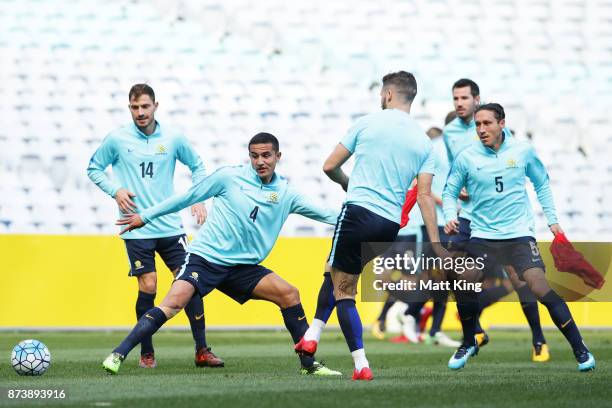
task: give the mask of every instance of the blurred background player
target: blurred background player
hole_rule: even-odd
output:
[[[456,117],[445,126],[443,132],[443,139],[446,147],[449,163],[453,162],[463,150],[477,142],[477,137],[474,117],[474,113],[480,103],[480,94],[478,85],[472,80],[464,78],[453,83],[452,94]],[[537,302],[527,285],[518,282],[517,291],[523,312],[529,324],[532,334],[532,360],[538,362],[548,361],[550,357],[548,347],[541,327]],[[485,289],[478,294],[479,302],[479,317],[483,309],[493,304],[513,291],[513,286],[501,266],[491,263],[489,269],[484,271]],[[461,250],[470,237],[470,226],[472,207],[471,199],[463,190],[459,196],[461,204],[459,215],[459,233],[450,237],[452,248],[456,250]],[[477,339],[480,347],[488,343],[489,338],[482,328],[478,319],[476,327]],[[512,137],[509,129],[503,128],[506,137]]]
[[[310,334],[317,333],[315,340],[319,341],[320,335],[335,307],[335,300],[333,294],[333,284],[331,280],[330,270],[331,268],[327,262],[325,266],[324,278],[318,294],[315,316],[311,325]],[[389,291],[386,299],[376,320],[372,325],[371,330],[373,336],[380,340],[385,340],[386,324],[388,313],[395,304],[400,314],[393,317],[400,318],[408,306],[408,299],[406,293],[399,291]],[[385,252],[384,256],[394,256],[394,252],[400,251],[404,252],[410,244],[406,243],[412,243],[413,250],[416,250],[416,246],[420,229],[411,222],[405,227],[400,229],[397,237],[393,245]],[[391,341],[397,343],[405,343],[411,341],[402,334],[402,335],[391,338]],[[384,276],[392,281],[395,276],[394,271],[388,271]],[[404,272],[398,271],[399,276]],[[420,321],[425,322],[426,318]],[[422,312],[429,312],[425,310]]]
[[[461,343],[452,339],[441,331],[441,325],[444,318],[448,296],[448,291],[424,291],[418,290],[407,293],[390,293],[382,308],[380,315],[372,326],[372,333],[376,338],[383,339],[388,312],[398,300],[406,302],[406,306],[399,316],[402,326],[402,336],[391,338],[391,342],[404,342],[417,343],[423,341],[428,344],[441,345],[456,348]],[[441,204],[441,196],[449,169],[447,156],[441,136],[443,131],[435,126],[426,131],[432,142],[436,168],[432,186],[432,195],[436,203],[438,226],[441,241],[445,242],[449,239],[443,231],[444,221]],[[435,256],[431,248],[422,217],[418,208],[414,208],[410,211],[408,225],[401,229],[394,245],[395,252],[409,250],[419,253],[423,253],[427,257]],[[416,271],[419,280],[432,279],[437,271]],[[432,323],[428,335],[423,334],[428,317],[432,317]],[[445,125],[456,116],[452,110],[445,119]],[[426,302],[431,297],[433,301],[433,308],[425,307]],[[405,242],[415,242],[414,248],[410,248]],[[392,254],[384,256],[395,256]]]
[[[555,235],[563,232],[558,223],[547,171],[532,146],[505,135],[505,113],[502,105],[491,103],[477,107],[475,114],[476,127],[480,142],[463,150],[452,166],[443,195],[444,214],[447,221],[445,232],[455,234],[459,232],[460,224],[456,210],[456,201],[465,186],[472,202],[471,234],[466,249],[471,256],[483,258],[486,264],[491,259],[490,254],[502,265],[512,265],[511,273],[526,283],[541,303],[546,306],[553,321],[566,338],[573,350],[580,372],[595,369],[595,359],[584,343],[581,335],[564,300],[549,286],[544,273],[544,265],[535,238],[533,215],[526,191],[526,177],[532,182],[539,202],[545,214],[551,232]],[[478,308],[475,292],[468,289],[461,292],[463,307],[459,309],[464,336],[463,343],[452,356],[447,365],[452,369],[462,368],[470,357],[479,352],[475,337]]]
[[[373,375],[366,357],[362,337],[363,328],[355,301],[358,281],[362,266],[375,257],[374,253],[361,253],[361,242],[391,242],[396,239],[405,196],[413,179],[418,176],[419,201],[432,240],[439,242],[438,232],[435,219],[435,203],[431,195],[431,186],[434,170],[431,142],[410,114],[411,106],[417,92],[417,84],[413,75],[404,71],[384,75],[382,82],[381,99],[382,112],[366,115],[357,121],[327,159],[324,165],[324,171],[331,180],[341,185],[348,194],[337,222],[329,258],[335,303],[339,323],[354,361],[355,369],[353,375],[353,380],[372,380]],[[315,351],[320,335],[320,328],[313,328],[297,346],[302,350]],[[355,165],[350,178],[340,168],[354,153]]]
[[[90,179],[105,193],[114,198],[122,214],[129,214],[154,205],[171,196],[174,192],[173,177],[177,159],[191,170],[194,185],[205,178],[205,168],[201,159],[183,135],[175,129],[162,126],[154,118],[158,106],[153,88],[145,84],[136,84],[129,90],[129,109],[134,122],[109,133],[90,160],[87,172]],[[136,315],[139,320],[145,312],[153,307],[157,289],[157,279],[155,263],[155,252],[159,254],[174,276],[185,259],[188,243],[179,214],[170,214],[153,221],[143,228],[123,235],[130,266],[129,276],[137,277],[139,291],[136,303]],[[203,303],[201,298],[193,297],[185,308],[191,327],[196,349],[195,362],[196,366],[223,367],[224,362],[212,353],[206,342]],[[157,365],[151,337],[146,337],[141,344],[140,368],[153,368]],[[206,211],[203,203],[194,203],[190,210],[200,225],[206,220]],[[112,166],[113,179],[109,178],[104,172],[108,165]]]
[[[381,340],[385,338],[385,333],[387,329],[387,320],[390,310],[396,305],[402,305],[402,309],[398,309],[399,313],[391,317],[401,319],[408,306],[405,294],[388,291],[387,298],[383,304],[379,315],[374,323],[372,324],[371,331],[374,337]],[[419,227],[410,221],[406,226],[400,229],[394,244],[383,256],[388,257],[393,257],[396,253],[403,252],[411,248],[415,253],[417,249],[416,245],[420,239],[419,234]],[[407,337],[402,334],[399,336],[391,338],[391,342],[401,343],[410,341]],[[389,280],[394,280],[395,271],[389,271],[388,275]],[[412,242],[413,245],[407,244]]]
[[[435,290],[428,294],[424,293],[418,299],[408,302],[408,307],[402,319],[402,332],[412,343],[418,343],[422,338],[426,343],[456,348],[461,343],[454,340],[440,330],[445,315],[448,298],[448,291]],[[430,128],[427,133],[432,141],[432,151],[435,162],[435,171],[432,186],[432,196],[435,201],[439,235],[441,242],[448,242],[448,237],[444,232],[444,219],[442,209],[442,194],[450,168],[444,143],[441,136],[443,132],[437,128]],[[419,208],[414,207],[410,213],[408,226],[413,225],[420,230],[418,235],[422,244],[422,252],[427,257],[435,257],[431,247],[428,233]],[[420,320],[428,314],[423,315],[422,310],[430,296],[433,301],[433,308],[431,314],[432,322],[428,335],[422,336],[418,329],[425,325]],[[433,279],[437,271],[427,270],[422,274],[422,279]]]
[[[301,303],[298,290],[272,271],[260,265],[272,249],[283,225],[289,214],[294,213],[322,222],[333,224],[337,216],[337,212],[316,206],[290,186],[286,179],[275,173],[276,166],[281,157],[278,139],[269,133],[258,133],[248,143],[250,165],[223,167],[184,193],[175,195],[152,207],[147,208],[140,214],[127,215],[117,224],[127,226],[122,232],[144,227],[154,220],[215,196],[215,203],[209,219],[189,248],[187,257],[167,295],[159,306],[149,309],[125,339],[103,362],[103,369],[112,374],[116,374],[126,356],[139,342],[155,333],[167,320],[173,317],[195,297],[202,298],[216,288],[242,305],[250,299],[266,300],[279,306],[284,322],[295,344],[302,338],[309,325]],[[301,362],[301,373],[305,375],[333,376],[342,374],[327,368],[315,361],[313,353],[297,352]]]

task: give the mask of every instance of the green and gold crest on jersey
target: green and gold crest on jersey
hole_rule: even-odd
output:
[[[267,195],[267,202],[274,203],[278,203],[279,197],[278,193],[276,192],[272,192]]]

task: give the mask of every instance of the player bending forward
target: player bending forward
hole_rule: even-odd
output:
[[[213,211],[188,250],[185,261],[170,290],[160,305],[147,311],[123,342],[104,360],[103,367],[108,373],[116,374],[126,356],[142,339],[152,335],[168,320],[185,307],[194,294],[204,297],[215,288],[242,304],[251,299],[267,300],[279,306],[286,326],[295,344],[301,339],[308,327],[298,290],[273,272],[259,264],[270,252],[289,213],[296,213],[318,221],[334,224],[338,213],[316,206],[288,185],[288,181],[274,172],[281,155],[278,140],[272,134],[260,133],[251,138],[248,148],[252,166],[238,166],[221,168],[183,194],[176,195],[142,212],[124,217],[118,224],[127,226],[122,232],[140,228],[155,218],[178,211],[194,203],[201,202],[211,197],[215,198]],[[315,361],[314,355],[300,352],[301,373],[328,376],[342,374],[327,368]]]

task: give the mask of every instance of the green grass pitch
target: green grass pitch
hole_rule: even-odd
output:
[[[366,337],[366,351],[376,379],[371,382],[354,382],[350,380],[352,361],[340,332],[332,331],[324,334],[318,355],[328,366],[344,373],[343,378],[318,378],[299,376],[298,360],[292,353],[290,338],[286,332],[209,332],[208,340],[216,353],[225,359],[227,367],[219,369],[197,369],[193,363],[193,347],[189,332],[162,331],[154,337],[158,365],[156,369],[144,370],[137,367],[138,348],[127,358],[118,376],[109,376],[101,368],[101,362],[126,333],[84,333],[78,332],[0,333],[0,353],[5,356],[0,367],[0,406],[50,406],[173,407],[201,406],[206,407],[314,407],[318,406],[347,407],[539,407],[611,406],[612,402],[612,332],[585,331],[584,335],[597,360],[597,371],[589,373],[579,373],[572,354],[563,337],[558,332],[546,331],[552,354],[552,362],[535,364],[530,361],[530,341],[528,332],[491,331],[491,341],[462,371],[452,372],[445,367],[452,350],[436,346],[395,344]],[[52,366],[43,377],[19,377],[9,364],[10,351],[17,342],[27,338],[36,338],[46,343],[52,353]],[[6,388],[60,388],[66,390],[68,397],[65,401],[44,402],[7,400]]]

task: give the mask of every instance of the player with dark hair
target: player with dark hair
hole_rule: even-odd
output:
[[[453,100],[457,117],[445,126],[443,132],[443,139],[445,143],[450,164],[454,161],[462,151],[474,144],[478,144],[474,116],[475,111],[480,103],[480,91],[478,85],[472,80],[463,78],[455,82],[452,88]],[[550,356],[547,344],[541,327],[537,302],[527,285],[515,281],[514,284],[521,303],[522,310],[529,324],[532,334],[532,343],[533,347],[532,360],[536,362],[544,362],[549,360]],[[484,309],[513,291],[513,284],[508,278],[501,265],[489,264],[490,268],[484,271],[485,283],[493,283],[478,294],[479,302],[478,318]],[[460,251],[470,238],[470,224],[472,216],[472,202],[469,196],[464,191],[460,194],[461,206],[459,217],[459,233],[450,238],[451,248]],[[488,343],[489,338],[480,325],[479,317],[476,323],[476,335],[480,347]],[[508,128],[502,128],[506,138],[512,137]]]
[[[327,159],[324,164],[323,170],[331,180],[339,184],[348,193],[337,222],[328,262],[331,267],[330,276],[325,279],[318,297],[328,303],[329,314],[335,305],[342,331],[354,361],[355,369],[353,375],[353,380],[371,380],[373,375],[365,354],[362,335],[363,328],[355,301],[357,286],[362,267],[378,254],[361,252],[361,242],[393,242],[397,237],[402,206],[406,193],[415,177],[418,181],[418,200],[431,240],[439,242],[434,200],[431,195],[431,186],[434,170],[431,142],[410,114],[411,106],[417,92],[416,78],[410,73],[401,71],[385,75],[382,80],[381,101],[382,111],[364,116],[357,121]],[[296,350],[312,353],[316,350],[321,328],[313,328],[296,346]],[[355,155],[355,165],[350,178],[340,169],[351,155]]]
[[[158,106],[153,89],[148,84],[136,84],[129,91],[129,109],[134,123],[115,130],[108,134],[92,157],[87,170],[89,178],[104,192],[114,198],[124,215],[159,203],[173,194],[173,177],[177,159],[191,169],[193,183],[198,184],[205,176],[205,169],[201,159],[181,132],[159,124],[154,118]],[[157,277],[155,263],[155,252],[160,255],[175,276],[185,257],[188,243],[179,214],[170,214],[153,221],[140,230],[127,233],[123,236],[130,265],[129,275],[137,278],[139,291],[136,303],[137,320],[148,310],[153,307],[157,289]],[[195,362],[196,366],[222,367],[225,363],[212,352],[206,343],[203,301],[195,296],[184,308],[189,319],[196,349]],[[140,366],[144,368],[154,368],[156,363],[152,339],[148,337],[142,340]],[[200,225],[206,220],[206,210],[202,202],[194,203],[190,211]],[[103,171],[111,165],[114,179],[110,179]]]
[[[461,222],[457,219],[456,202],[462,188],[466,188],[472,202],[471,236],[465,250],[473,257],[484,259],[486,264],[494,259],[502,265],[510,265],[516,278],[526,282],[532,292],[548,310],[553,321],[571,345],[580,371],[588,371],[595,368],[595,359],[585,345],[579,331],[565,302],[548,284],[544,272],[544,265],[534,236],[533,215],[526,189],[526,177],[531,181],[548,222],[551,232],[555,235],[563,232],[558,223],[548,176],[544,166],[531,146],[506,135],[503,130],[505,126],[505,114],[502,105],[491,103],[479,107],[475,113],[475,124],[480,142],[462,151],[453,163],[443,194],[443,207],[446,220],[445,233],[458,234]],[[470,357],[479,351],[474,335],[478,310],[475,292],[466,289],[463,294],[464,304],[460,314],[464,336],[463,343],[452,356],[448,365],[452,370],[462,368]]]
[[[316,206],[290,186],[286,179],[275,173],[276,166],[281,157],[278,140],[270,133],[259,133],[251,139],[248,146],[250,159],[250,165],[221,168],[182,194],[175,195],[157,205],[146,209],[139,214],[126,215],[118,224],[127,226],[122,233],[146,226],[158,218],[178,211],[192,204],[214,197],[215,201],[209,218],[189,248],[185,261],[168,293],[160,305],[147,311],[123,342],[103,361],[103,366],[108,373],[116,374],[124,358],[139,342],[155,333],[166,321],[176,315],[194,297],[203,298],[215,288],[242,304],[251,299],[266,300],[279,306],[286,326],[295,344],[302,338],[308,326],[298,290],[272,271],[259,264],[270,252],[287,217],[293,212],[318,221],[333,224],[338,213]],[[302,369],[300,373],[323,376],[342,375],[316,362],[313,355],[299,352]]]

